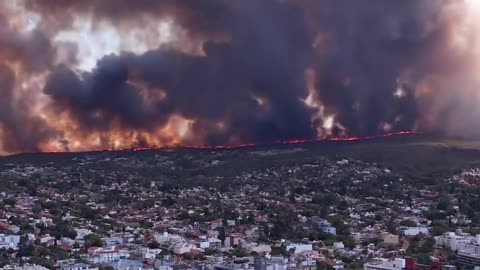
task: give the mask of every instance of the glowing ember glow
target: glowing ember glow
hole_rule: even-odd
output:
[[[110,152],[114,152],[131,151],[135,152],[150,151],[166,149],[175,149],[220,150],[229,150],[262,146],[275,145],[289,145],[304,144],[320,142],[347,142],[365,141],[386,138],[401,136],[414,135],[419,133],[411,131],[402,131],[400,132],[389,133],[378,135],[369,136],[363,137],[334,137],[322,139],[315,139],[311,140],[301,139],[296,139],[281,141],[276,141],[266,144],[249,143],[245,143],[233,145],[219,145],[215,146],[203,145],[195,145],[181,144],[169,146],[157,147],[133,147],[119,148],[99,149],[94,151],[104,152],[102,151]],[[64,152],[62,151],[51,150],[53,151],[43,151],[49,153],[53,153]]]
[[[247,148],[259,146],[274,145],[290,145],[311,143],[320,142],[350,142],[372,140],[399,136],[419,134],[412,131],[402,131],[400,132],[389,133],[378,135],[369,136],[363,137],[334,137],[322,139],[304,140],[306,139],[295,139],[283,141],[275,141],[268,144],[245,143],[236,145],[226,145],[210,146],[206,145],[202,146],[188,145],[178,145],[174,147],[178,149],[185,148],[189,149],[210,150],[223,150],[234,149]],[[135,147],[137,148],[113,149],[107,149],[103,151],[147,151],[163,149],[165,148],[147,147]]]

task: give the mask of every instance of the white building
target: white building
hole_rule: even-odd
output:
[[[453,251],[463,251],[469,253],[475,253],[480,255],[480,235],[472,236],[470,234],[460,233],[456,234],[452,232],[448,232],[440,236],[436,236],[435,239],[437,245],[447,248]]]
[[[460,250],[457,254],[457,263],[465,267],[465,266],[470,268],[469,269],[480,266],[480,254],[478,253],[473,253],[461,251]]]
[[[429,229],[425,227],[409,227],[402,230],[404,236],[406,236],[411,237],[424,235],[424,236],[428,235],[429,231]]]
[[[10,248],[13,249],[17,249],[18,245],[20,242],[20,236],[16,235],[8,235],[0,234],[0,247],[8,249]]]
[[[206,240],[199,243],[199,247],[202,249],[209,249],[216,250],[221,249],[222,245],[222,241],[220,239],[216,238],[210,238]]]
[[[440,236],[435,237],[436,245],[447,248],[453,251],[457,251],[457,257],[458,263],[464,266],[468,266],[472,267],[480,264],[480,235],[472,236],[469,234],[458,231],[457,233],[449,232],[444,234]]]
[[[98,270],[98,267],[96,267],[86,264],[80,263],[76,263],[78,264],[66,265],[61,267],[60,269],[63,270]]]
[[[40,224],[46,227],[50,227],[54,225],[53,219],[52,218],[42,217],[40,219],[36,219],[34,220],[35,224]]]
[[[157,255],[161,254],[162,250],[163,249],[144,249],[142,250],[143,258],[146,259],[155,259]]]
[[[23,265],[8,265],[1,268],[0,269],[5,270],[50,270],[47,268],[39,265],[31,264],[25,264]]]
[[[184,240],[181,236],[173,234],[169,234],[168,232],[165,232],[161,234],[156,234],[154,235],[155,241],[159,243],[159,244],[170,243],[174,244],[176,243],[180,243],[184,242]]]
[[[405,259],[397,258],[395,260],[379,259],[375,259],[374,261],[364,264],[364,270],[401,270],[405,268],[406,264],[406,263]]]
[[[199,243],[199,247],[202,249],[209,249],[210,247],[210,243],[207,241],[203,241]]]
[[[130,257],[130,253],[125,249],[117,247],[111,247],[103,248],[97,247],[93,247],[88,250],[89,255],[87,259],[91,262],[96,264],[111,263],[117,261],[121,259],[129,258]]]
[[[345,246],[343,242],[335,242],[333,245],[335,250],[340,250],[345,248]]]
[[[294,250],[294,254],[297,254],[313,250],[313,248],[312,244],[301,244],[289,243],[285,245],[285,249],[288,251],[289,251],[293,249]]]
[[[75,230],[77,234],[76,239],[77,240],[82,240],[86,237],[85,236],[89,235],[93,233],[90,229],[78,228],[73,229]]]

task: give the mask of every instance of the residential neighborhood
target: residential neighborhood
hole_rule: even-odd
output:
[[[51,162],[6,163],[0,174],[7,184],[1,187],[0,238],[1,261],[4,269],[47,269],[78,270],[103,269],[125,270],[144,269],[170,270],[176,269],[446,269],[472,269],[480,262],[480,232],[478,228],[478,211],[466,211],[467,193],[449,191],[473,186],[472,174],[467,171],[445,176],[440,183],[419,188],[399,171],[374,163],[346,157],[340,158],[321,156],[282,161],[284,157],[301,154],[306,150],[301,147],[288,147],[275,150],[188,151],[180,155],[175,151],[93,153],[78,155]],[[255,160],[271,160],[262,164],[243,165],[235,170],[234,159],[240,154]],[[186,166],[199,169],[187,176]]]

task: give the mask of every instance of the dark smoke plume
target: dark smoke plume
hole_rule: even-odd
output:
[[[77,132],[106,134],[137,131],[141,134],[153,134],[168,124],[173,115],[194,121],[187,136],[180,143],[214,145],[315,138],[340,135],[365,136],[387,132],[417,129],[426,131],[447,129],[438,118],[451,118],[459,114],[457,107],[465,104],[466,95],[456,99],[458,104],[440,102],[454,91],[453,86],[431,78],[450,76],[459,81],[457,70],[468,69],[469,53],[456,55],[452,45],[453,33],[462,22],[466,4],[462,1],[374,0],[368,1],[346,0],[248,0],[241,1],[217,0],[200,1],[195,0],[32,0],[24,2],[26,9],[40,14],[42,21],[28,39],[0,39],[0,53],[4,47],[21,56],[25,72],[31,74],[42,68],[50,71],[42,92],[49,98],[45,110],[54,115],[68,115]],[[60,31],[73,28],[73,19],[79,16],[91,17],[95,27],[107,22],[126,32],[144,24],[153,24],[164,19],[171,19],[187,36],[183,43],[155,48],[140,54],[126,51],[118,54],[105,55],[91,71],[83,71],[64,63],[54,62],[58,48],[52,48],[50,40]],[[200,43],[200,53],[192,53],[181,49],[189,42]],[[137,144],[149,146],[149,136],[138,135]],[[34,150],[39,146],[32,142],[14,149]],[[62,141],[67,141],[61,128],[53,127]],[[4,108],[16,109],[13,101],[4,101]],[[3,126],[12,126],[15,120],[0,119]],[[306,74],[309,70],[313,75],[313,85],[307,83]],[[440,85],[439,90],[431,90],[432,85]],[[429,91],[418,90],[426,84]],[[4,142],[13,136],[3,135]],[[313,104],[306,101],[313,96]],[[3,81],[11,76],[4,75]]]
[[[8,151],[40,151],[38,144],[55,135],[54,133],[42,119],[29,114],[28,100],[16,100],[13,91],[13,87],[16,78],[13,71],[7,67],[0,65],[0,127],[1,149]]]
[[[21,93],[15,93],[15,84],[20,80],[17,76],[15,71],[11,68],[3,63],[3,61],[15,63],[24,67],[26,72],[33,74],[50,67],[50,60],[53,50],[47,37],[38,31],[34,31],[28,34],[20,34],[11,29],[7,23],[5,17],[0,14],[0,153],[3,151],[13,152],[22,151],[39,151],[41,150],[39,145],[49,138],[55,136],[57,133],[50,129],[47,123],[30,111],[31,106],[35,101],[26,96]]]

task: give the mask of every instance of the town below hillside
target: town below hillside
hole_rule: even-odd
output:
[[[25,154],[0,158],[0,269],[118,270],[237,269],[268,270],[313,269],[473,269],[480,264],[480,144],[475,141],[441,139],[420,135],[410,135],[351,142],[321,142],[285,145],[257,146],[233,149],[163,149],[136,151],[42,154]]]

